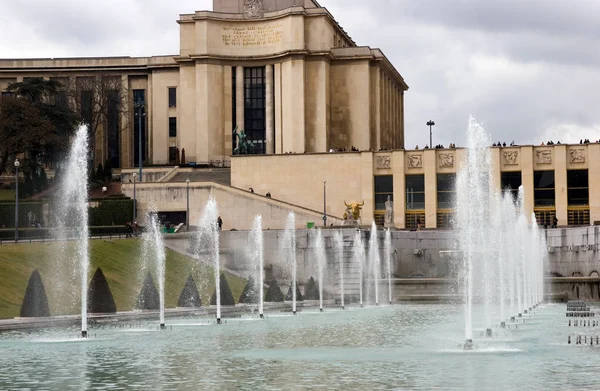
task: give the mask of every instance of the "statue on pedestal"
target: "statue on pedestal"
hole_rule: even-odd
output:
[[[254,146],[254,144],[249,140],[247,140],[247,136],[242,128],[238,133],[237,126],[233,132],[233,138],[237,137],[237,145],[233,152],[234,155],[250,154],[249,153]]]
[[[386,210],[385,214],[384,227],[387,228],[393,228],[394,226],[394,216],[393,205],[393,201],[391,201],[391,198],[388,194],[387,199],[385,203],[385,210]]]

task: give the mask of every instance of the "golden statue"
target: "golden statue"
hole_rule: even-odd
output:
[[[344,219],[346,219],[350,217],[350,213],[352,216],[353,220],[357,220],[360,218],[360,214],[361,210],[364,205],[364,201],[361,203],[353,203],[349,204],[344,201],[345,204],[347,209],[345,213],[344,214]]]

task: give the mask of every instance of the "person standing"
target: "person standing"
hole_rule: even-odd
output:
[[[222,226],[223,222],[221,218],[221,216],[219,216],[217,220],[218,227],[219,231],[222,230]]]

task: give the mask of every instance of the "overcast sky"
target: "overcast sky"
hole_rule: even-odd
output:
[[[427,120],[435,120],[434,144],[454,142],[463,145],[469,113],[475,115],[497,141],[537,144],[547,140],[578,142],[580,138],[600,139],[600,0],[319,0],[332,14],[358,44],[381,48],[411,87],[405,96],[406,147],[423,146],[429,139]],[[211,0],[0,0],[0,58],[92,56],[144,56],[178,53],[179,47],[178,14],[213,8]]]

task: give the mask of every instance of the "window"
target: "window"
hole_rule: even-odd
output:
[[[450,174],[437,174],[437,209],[451,209],[454,207],[455,195],[455,179],[456,175],[452,173]]]
[[[589,205],[588,178],[588,170],[567,170],[567,184],[568,206],[585,206]]]
[[[574,208],[570,207],[568,210],[568,226],[575,226],[590,225],[590,212],[589,208]]]
[[[512,196],[515,201],[518,199],[519,188],[522,184],[522,174],[519,170],[518,172],[501,172],[501,187],[502,191],[509,192]]]
[[[454,224],[454,213],[451,211],[442,211],[438,210],[437,215],[437,228],[442,229],[447,228],[445,229],[452,228]]]
[[[178,164],[177,159],[178,161],[178,148],[176,147],[170,147],[169,150],[169,164]]]
[[[555,206],[555,186],[554,171],[550,170],[551,171],[534,171],[534,205],[539,206],[546,207]]]
[[[266,150],[266,110],[265,71],[265,67],[253,67],[251,68],[244,68],[244,128],[247,138],[254,146],[250,148],[249,153],[254,154],[264,154]]]
[[[237,124],[237,105],[236,107],[237,99],[237,77],[236,73],[237,68],[232,66],[232,123],[232,152],[237,146],[237,137],[233,133],[236,128]]]
[[[405,217],[405,228],[413,230],[425,228],[425,212],[406,212]]]
[[[120,95],[118,90],[109,90],[107,93],[108,102],[107,107],[107,134],[108,158],[112,167],[115,168],[120,168],[120,131],[119,133],[120,125]]]
[[[169,137],[177,137],[177,118],[175,117],[170,117],[169,120]]]
[[[534,212],[538,226],[542,227],[546,226],[547,227],[551,227],[553,223],[556,216],[556,212],[555,209],[543,208],[535,209],[534,208]]]
[[[406,210],[423,210],[425,207],[425,194],[424,179],[424,175],[406,175]]]
[[[141,89],[133,89],[134,113],[134,127],[133,131],[134,139],[134,143],[133,147],[134,151],[134,165],[135,167],[139,166],[140,152],[142,161],[146,161],[146,146],[147,148],[146,130],[145,90]],[[139,146],[140,140],[140,132],[141,134],[141,151]]]
[[[386,211],[385,205],[388,195],[393,202],[393,175],[386,175],[384,176],[374,176],[375,202],[375,210]]]
[[[176,95],[177,97],[176,91],[176,87],[169,87],[168,90],[168,100],[169,108],[174,108],[177,106],[176,103]]]
[[[81,115],[84,123],[88,124],[88,125],[92,126],[92,118],[93,96],[93,91],[89,90],[82,90],[80,95],[81,105]]]

